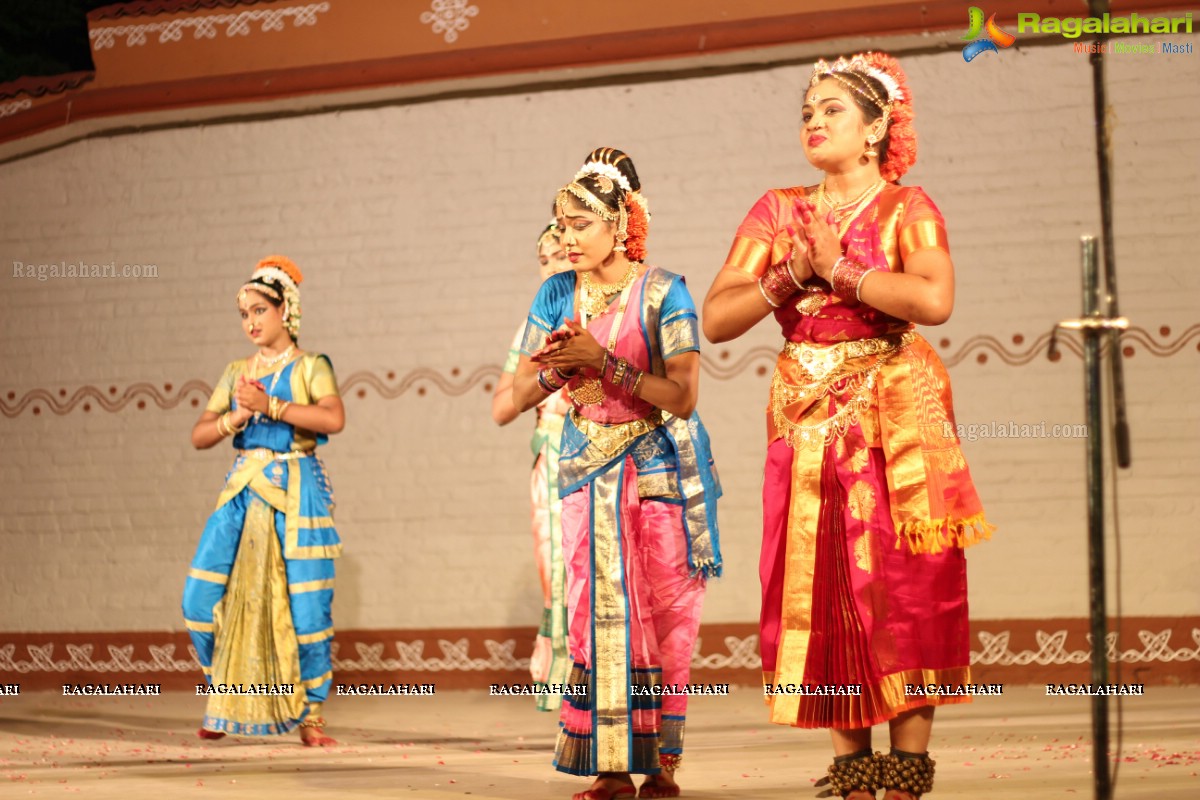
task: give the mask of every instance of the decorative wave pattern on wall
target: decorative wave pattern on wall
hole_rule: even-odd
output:
[[[0,414],[11,419],[27,412],[39,416],[43,411],[62,416],[77,410],[84,413],[99,410],[116,413],[132,406],[141,411],[152,405],[167,411],[185,403],[194,408],[202,407],[211,393],[212,385],[200,380],[190,380],[183,384],[138,382],[127,387],[86,385],[73,391],[38,388],[19,394],[11,389],[0,396]],[[446,372],[420,367],[401,375],[394,371],[381,372],[359,371],[348,374],[341,382],[341,391],[346,398],[366,398],[370,392],[389,401],[414,391],[419,397],[434,393],[453,398],[473,391],[490,393],[501,373],[497,365],[486,365],[467,372],[457,366]],[[972,358],[979,365],[987,364],[993,356],[1009,366],[1023,366],[1047,354],[1050,336],[1049,331],[1028,343],[1023,333],[1010,336],[1011,346],[992,335],[973,336],[952,350],[954,343],[946,338],[933,342],[945,364],[951,368]],[[734,357],[728,348],[701,355],[702,371],[713,380],[727,381],[749,372],[759,376],[766,376],[776,361],[777,349],[756,346]],[[1128,359],[1142,352],[1161,358],[1177,355],[1195,341],[1195,350],[1200,353],[1200,324],[1192,325],[1172,340],[1170,326],[1160,326],[1156,336],[1144,328],[1132,327],[1122,335],[1122,351]],[[1066,334],[1058,336],[1059,351],[1051,361],[1060,361],[1064,352],[1081,358],[1083,349],[1077,336]]]

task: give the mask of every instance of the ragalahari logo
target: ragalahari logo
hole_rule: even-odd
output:
[[[1016,37],[1008,33],[997,26],[995,20],[995,14],[991,14],[984,25],[984,14],[981,8],[975,7],[969,7],[969,29],[961,40],[971,40],[969,44],[964,47],[963,56],[965,61],[969,62],[979,55],[987,51],[998,52],[998,48],[1006,48],[1010,46],[1016,41]],[[979,38],[985,31],[987,36]]]

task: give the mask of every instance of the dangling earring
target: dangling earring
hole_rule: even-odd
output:
[[[617,231],[615,237],[616,243],[612,251],[622,253],[626,252],[626,248],[625,244],[627,237],[628,214],[624,199],[619,204],[618,222]]]
[[[875,150],[876,138],[872,135],[867,138],[867,148],[864,154],[867,158],[873,158],[878,156],[878,152]]]

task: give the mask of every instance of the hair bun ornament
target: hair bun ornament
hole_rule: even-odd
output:
[[[609,177],[626,191],[639,191],[641,187],[636,169],[630,156],[626,153],[616,148],[608,147],[600,147],[593,150],[584,160],[584,170],[588,169],[598,164],[610,167],[616,175],[608,173]],[[616,176],[620,175],[620,181]]]
[[[260,260],[256,266],[255,271],[265,268],[274,267],[284,272],[297,286],[303,282],[303,276],[301,270],[290,258],[282,255],[271,255]]]
[[[598,185],[605,194],[611,194],[614,183],[619,186],[627,193],[632,192],[633,189],[627,177],[615,166],[604,162],[594,161],[589,161],[575,174],[574,183],[585,177],[592,176],[598,178]],[[603,184],[606,179],[608,184]]]

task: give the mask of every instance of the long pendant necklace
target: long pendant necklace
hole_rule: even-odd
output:
[[[600,377],[583,379],[577,387],[567,390],[573,400],[581,405],[595,405],[604,401],[605,395],[602,382]],[[633,278],[636,274],[638,263],[631,263],[631,270],[623,279],[618,309],[611,328],[607,350],[611,353],[615,346],[633,284]],[[584,273],[583,285],[580,300],[581,326],[586,330],[589,318],[600,315],[590,313],[586,307],[584,297],[588,287],[588,273]],[[600,310],[601,314],[607,308],[607,304]]]

